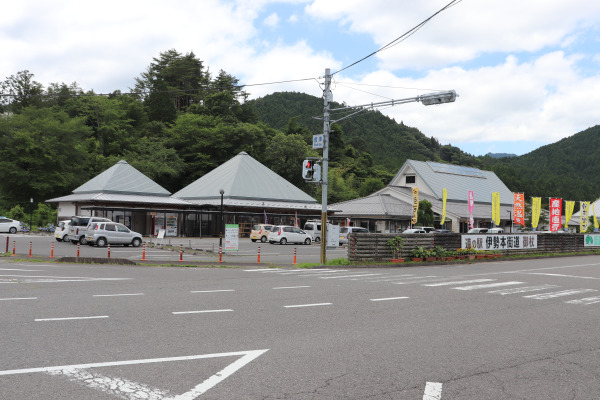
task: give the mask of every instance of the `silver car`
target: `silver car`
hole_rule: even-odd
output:
[[[142,234],[132,231],[123,224],[111,222],[94,222],[89,225],[85,237],[88,245],[96,245],[99,247],[103,247],[109,244],[120,244],[127,246],[139,247],[143,241]]]

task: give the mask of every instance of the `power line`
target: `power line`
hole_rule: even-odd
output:
[[[379,49],[362,58],[343,68],[331,74],[334,75],[347,69],[363,61],[380,52],[390,48],[405,40],[414,34],[432,19],[436,16],[442,12],[455,5],[461,2],[463,0],[452,0],[452,1],[432,15],[405,33]]]

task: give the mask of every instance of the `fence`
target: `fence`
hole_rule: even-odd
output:
[[[404,237],[404,244],[400,251],[399,257],[409,257],[412,250],[421,247],[429,249],[439,246],[451,251],[456,250],[461,247],[461,234],[409,234],[405,235],[391,234],[378,234],[354,233],[349,235],[348,256],[349,261],[375,261],[388,260],[394,256],[387,242],[397,236]],[[538,233],[537,238],[537,248],[525,249],[498,250],[506,254],[519,254],[551,252],[556,253],[583,251],[584,247],[584,234],[557,233]],[[515,236],[521,234],[513,233],[505,235]],[[593,249],[588,246],[586,249]]]

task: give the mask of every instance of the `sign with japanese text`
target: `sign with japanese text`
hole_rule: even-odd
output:
[[[500,223],[500,196],[499,192],[492,192],[492,220],[497,227]]]
[[[473,216],[474,204],[474,192],[472,191],[468,191],[468,201],[469,221],[469,227],[472,228],[474,227],[474,220]]]
[[[589,211],[590,203],[588,200],[587,202],[581,201],[580,204],[580,233],[582,233],[586,232],[589,226]]]
[[[565,201],[565,223],[564,227],[568,229],[568,223],[570,220],[574,211],[575,201]]]
[[[324,147],[324,135],[322,134],[315,134],[317,135],[313,135],[313,144],[312,148],[315,149],[323,149]]]
[[[584,237],[584,247],[600,247],[600,234],[585,234]]]
[[[461,247],[464,249],[473,248],[476,250],[492,251],[493,250],[512,250],[533,249],[537,248],[537,235],[524,235],[510,234],[506,235],[502,234],[498,235],[498,234],[487,235],[483,234],[478,234],[474,235],[461,235]]]
[[[237,251],[239,247],[238,239],[239,237],[239,224],[225,224],[225,244],[224,251]]]
[[[413,216],[411,222],[414,225],[417,221],[418,216],[419,200],[419,191],[417,187],[416,187],[412,189],[413,203]]]
[[[554,232],[559,230],[561,226],[562,204],[562,199],[558,198],[550,198],[550,205],[549,203],[550,211],[550,231]]]
[[[514,193],[513,212],[513,223],[520,225],[525,226],[525,212],[524,193]]]
[[[599,228],[599,223],[596,215],[595,208],[595,203],[592,203],[591,208],[592,208],[592,212],[594,224],[594,228],[595,230]]]
[[[447,194],[447,190],[445,187],[442,192],[443,196],[442,197],[443,204],[442,207],[442,214],[440,224],[443,225],[445,221],[446,215],[446,208]]]
[[[533,197],[532,200],[532,214],[531,212],[532,228],[535,228],[534,229],[538,227],[541,210],[541,197]]]

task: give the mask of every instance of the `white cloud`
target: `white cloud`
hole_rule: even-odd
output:
[[[264,19],[263,23],[267,26],[272,27],[276,27],[279,23],[280,19],[277,13],[273,13],[268,16],[268,17]]]

